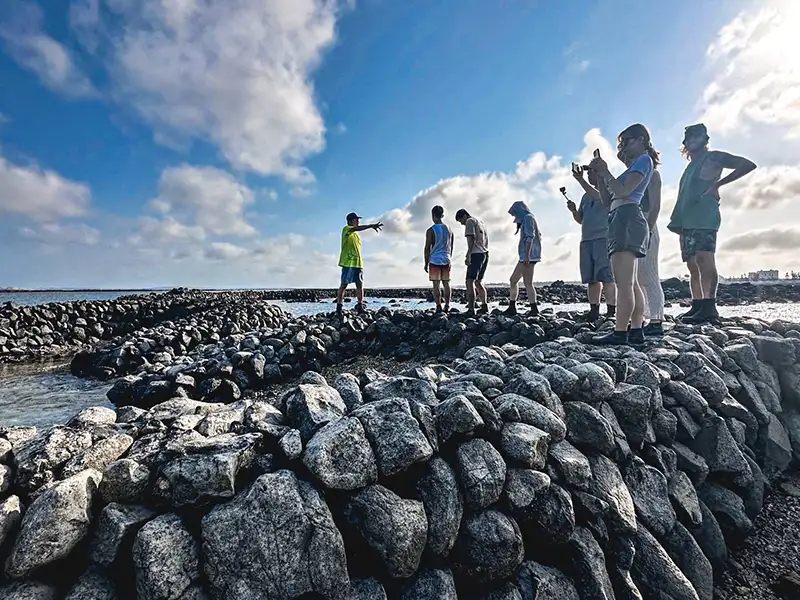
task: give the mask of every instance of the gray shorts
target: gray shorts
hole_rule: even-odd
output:
[[[608,254],[627,251],[633,253],[638,259],[646,256],[649,239],[649,226],[638,204],[625,204],[609,212],[608,245]]]
[[[600,239],[581,241],[579,249],[579,256],[581,277],[583,284],[598,283],[613,283],[614,281],[608,251],[608,241],[605,237]]]

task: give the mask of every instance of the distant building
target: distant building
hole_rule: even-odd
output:
[[[779,280],[779,274],[778,270],[760,270],[755,272],[750,272],[748,275],[748,279],[751,281],[775,281]]]

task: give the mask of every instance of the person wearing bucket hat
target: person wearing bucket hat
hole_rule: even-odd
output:
[[[757,165],[746,158],[715,150],[709,150],[709,136],[705,124],[697,124],[686,127],[681,153],[690,161],[680,180],[677,200],[668,225],[669,230],[679,235],[682,259],[689,267],[692,298],[692,309],[681,317],[682,321],[691,324],[717,320],[719,316],[716,306],[716,297],[718,282],[718,273],[715,259],[717,235],[721,222],[719,189],[755,170]],[[725,169],[733,171],[722,178]]]
[[[343,312],[343,300],[345,291],[348,285],[352,283],[356,285],[358,303],[355,308],[360,311],[364,309],[363,272],[363,258],[361,250],[361,239],[358,232],[370,229],[379,232],[384,225],[380,222],[364,225],[360,224],[362,217],[352,211],[346,217],[346,224],[341,231],[341,250],[339,262],[341,269],[341,279],[337,297],[336,313],[340,316]]]

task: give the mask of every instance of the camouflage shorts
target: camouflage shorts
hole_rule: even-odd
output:
[[[716,251],[717,235],[717,231],[710,229],[688,229],[681,232],[680,239],[681,254],[683,262],[687,262],[699,252],[709,252],[713,253]]]

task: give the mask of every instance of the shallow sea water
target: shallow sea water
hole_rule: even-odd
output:
[[[97,405],[109,405],[106,394],[112,383],[76,378],[69,373],[67,361],[55,363],[40,363],[25,365],[0,365],[0,426],[33,425],[40,427],[63,423],[84,408]],[[724,316],[749,316],[769,321],[777,319],[800,322],[800,304],[763,303],[748,306],[720,307],[720,313]],[[334,311],[333,300],[314,303],[274,302],[285,310],[297,316],[303,316]],[[367,302],[372,310],[385,306],[410,310],[432,309],[434,304],[414,299],[404,300],[374,299]],[[542,310],[552,309],[556,312],[565,311],[583,311],[587,308],[585,304],[566,304],[555,306],[542,304]],[[666,308],[667,314],[676,315],[685,312],[686,308],[676,305]],[[48,298],[46,302],[68,300],[60,294],[56,299]],[[454,308],[464,310],[464,305],[454,304]],[[346,304],[346,309],[354,307],[352,302]],[[98,297],[87,294],[87,300]],[[497,307],[497,303],[492,303],[491,308]]]

